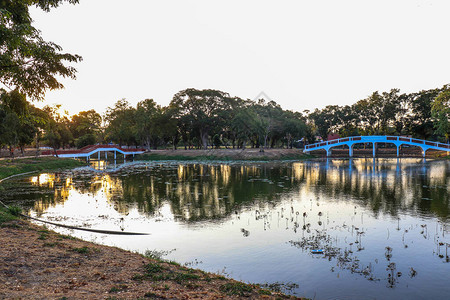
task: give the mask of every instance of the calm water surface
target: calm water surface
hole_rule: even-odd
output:
[[[337,160],[277,163],[214,163],[202,164],[189,162],[135,163],[105,167],[103,162],[95,163],[98,170],[84,168],[58,173],[46,173],[4,182],[5,191],[1,195],[2,201],[23,206],[32,216],[55,222],[92,228],[151,233],[147,236],[115,236],[53,228],[59,232],[73,235],[84,239],[143,253],[147,250],[158,251],[166,258],[197,268],[226,275],[236,279],[254,283],[280,284],[285,292],[314,299],[450,299],[450,223],[450,161],[438,161],[415,159],[367,159]],[[312,250],[323,250],[322,254],[313,254]]]

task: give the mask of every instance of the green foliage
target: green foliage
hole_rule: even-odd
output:
[[[125,99],[121,99],[115,103],[115,107],[108,107],[106,114],[106,121],[108,122],[108,126],[106,129],[106,141],[114,141],[121,145],[132,145],[136,144],[136,110],[130,106],[130,105]]]
[[[48,145],[52,147],[55,151],[61,147],[65,147],[70,145],[73,141],[73,136],[70,130],[70,121],[67,113],[61,114],[59,110],[60,110],[60,105],[53,106],[46,106],[42,109],[47,115],[47,123],[45,129],[45,134],[43,138],[47,143]]]
[[[320,136],[325,140],[330,133],[339,133],[341,137],[359,135],[411,135],[418,138],[429,139],[436,133],[441,135],[445,135],[447,121],[449,116],[444,113],[440,116],[438,111],[443,112],[433,103],[441,102],[435,100],[438,95],[445,95],[446,85],[441,89],[426,90],[409,94],[400,94],[399,89],[392,89],[388,92],[379,93],[375,92],[365,99],[363,99],[350,106],[344,106],[330,105],[321,110],[317,109],[308,115],[309,122],[314,133]],[[433,131],[433,117],[435,122],[434,125],[437,131]],[[432,105],[436,107],[432,117]]]
[[[39,109],[31,105],[26,99],[24,95],[16,90],[10,92],[0,89],[0,146],[7,145],[12,149],[16,147],[23,149],[25,145],[30,144],[43,126],[45,122],[42,116],[42,110]]]
[[[117,293],[128,289],[128,286],[124,284],[120,284],[122,285],[113,286],[109,291],[109,293]]]
[[[90,144],[85,144],[84,146],[91,144],[96,144],[97,140],[101,140],[102,132],[102,127],[101,129],[102,121],[102,117],[94,110],[87,111],[83,111],[78,114],[72,116],[69,123],[69,127],[74,139],[76,139],[77,147],[82,148],[77,145],[83,142],[78,142],[78,139],[86,140],[89,139]]]
[[[75,142],[77,148],[82,148],[86,146],[95,144],[96,142],[96,137],[92,134],[85,134],[77,139]]]
[[[170,280],[182,284],[187,281],[200,280],[202,279],[200,275],[194,274],[194,270],[188,269],[175,264],[179,269],[175,271],[165,267],[161,265],[161,262],[151,262],[144,266],[144,274],[135,274],[131,279],[140,281],[142,280],[161,281]]]
[[[5,85],[17,90],[26,95],[38,99],[42,99],[46,90],[63,88],[63,86],[57,79],[57,77],[67,77],[74,78],[76,70],[73,67],[64,65],[67,62],[77,62],[81,60],[81,56],[65,53],[61,53],[62,48],[53,42],[44,41],[41,36],[41,32],[32,26],[33,21],[29,13],[29,7],[34,5],[48,12],[52,8],[59,6],[65,0],[18,0],[16,1],[0,1],[0,49],[0,82]],[[77,0],[68,0],[69,3],[77,3]]]
[[[450,140],[449,139],[450,133],[450,89],[446,89],[441,92],[435,99],[432,104],[432,115],[434,119],[434,124],[435,132],[439,135],[444,136],[446,141]]]
[[[8,208],[8,212],[12,215],[17,217],[21,215],[22,213],[22,209],[20,207],[16,206],[9,206]]]
[[[72,248],[70,251],[82,254],[87,254],[91,252],[91,251],[88,247],[84,246],[85,247],[76,248]]]
[[[254,290],[251,286],[241,282],[230,282],[225,284],[220,287],[220,290],[228,295],[233,296],[231,295],[244,296],[249,296],[249,294]]]
[[[7,209],[4,206],[0,205],[0,226],[3,226],[3,224],[17,219],[17,218],[18,217],[13,214]]]
[[[272,294],[269,290],[261,289],[258,291],[259,294],[264,295],[272,295]]]

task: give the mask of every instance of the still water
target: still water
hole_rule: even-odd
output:
[[[2,201],[24,207],[32,216],[55,222],[91,228],[151,233],[147,236],[119,236],[83,232],[51,227],[56,231],[96,242],[143,253],[147,250],[157,251],[167,259],[192,267],[221,274],[247,282],[279,285],[284,292],[314,299],[450,299],[450,219],[450,161],[411,159],[363,159],[333,160],[275,163],[244,163],[142,162],[108,166],[103,162],[93,163],[94,168],[83,168],[57,173],[46,173],[4,182],[5,191],[1,195]],[[322,250],[316,255],[313,250]]]

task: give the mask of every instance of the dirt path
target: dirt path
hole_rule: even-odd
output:
[[[60,235],[24,221],[16,220],[1,224],[0,229],[0,299],[234,299],[238,298],[257,299],[299,299],[263,290],[256,286],[248,285],[213,274],[186,268],[176,264],[154,260],[117,248],[99,245]]]
[[[251,148],[245,149],[214,149],[202,150],[198,149],[186,150],[182,149],[174,150],[152,150],[146,154],[150,155],[173,156],[196,157],[207,157],[226,158],[239,160],[240,159],[277,159],[294,158],[303,156],[303,153],[301,149],[265,149],[263,153],[259,149]]]

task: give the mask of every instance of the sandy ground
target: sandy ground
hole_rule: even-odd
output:
[[[299,299],[273,293],[266,295],[268,291],[261,291],[260,287],[247,285],[243,288],[241,283],[221,276],[187,268],[170,263],[152,260],[141,255],[116,248],[94,244],[54,233],[21,220],[2,224],[0,228],[0,299],[234,299],[238,298],[257,299]]]

